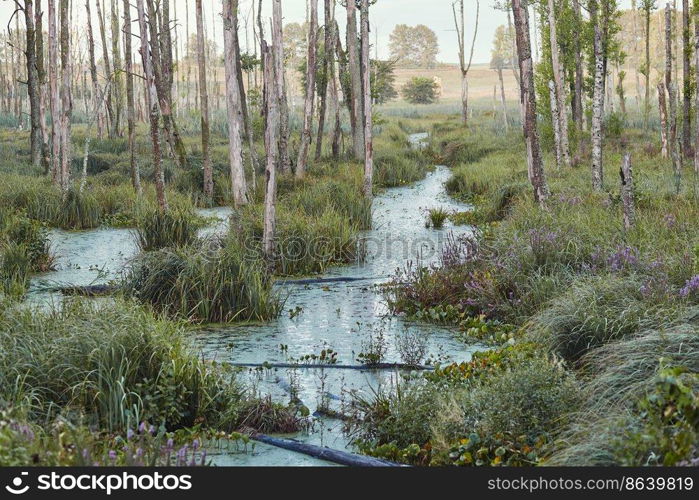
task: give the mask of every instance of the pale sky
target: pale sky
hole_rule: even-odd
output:
[[[423,24],[435,31],[439,40],[440,50],[438,57],[439,62],[456,63],[458,60],[456,38],[451,7],[452,0],[379,0],[371,9],[372,43],[378,31],[378,51],[380,59],[388,57],[388,45],[389,35],[396,24],[418,25]],[[496,27],[507,22],[506,14],[493,8],[493,0],[480,0],[480,20],[474,53],[474,63],[486,63],[490,61],[490,52]],[[221,4],[219,0],[203,0],[205,17],[210,31],[214,22],[213,30],[219,46],[223,46],[221,40],[222,27],[219,13]],[[304,22],[306,14],[306,0],[282,0],[285,22]],[[184,40],[185,6],[189,5],[190,15],[190,32],[194,32],[194,0],[174,0],[177,16],[180,20],[182,37]],[[473,34],[476,0],[466,0],[466,35],[469,45]],[[13,0],[0,0],[0,27],[5,31],[13,9]],[[241,18],[241,42],[245,42],[244,29],[245,17],[249,15],[251,2],[256,0],[240,0]],[[345,23],[344,8],[338,3],[336,10],[336,16],[342,30]],[[84,11],[84,0],[73,0],[78,22]],[[272,0],[263,0],[263,16],[270,17]],[[619,0],[621,8],[629,8],[632,0]],[[319,0],[319,16],[321,24],[323,17],[323,0]],[[44,11],[48,1],[44,0]],[[662,0],[657,4],[665,5]],[[94,17],[94,0],[92,1]],[[98,36],[95,41],[99,45]],[[102,1],[109,4],[109,0]]]

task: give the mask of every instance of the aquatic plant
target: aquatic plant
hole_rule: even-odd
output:
[[[183,209],[175,209],[164,212],[154,209],[141,214],[138,220],[137,235],[139,248],[143,251],[150,251],[170,247],[180,247],[188,245],[194,242],[197,236],[197,231],[201,224],[193,212]]]
[[[449,214],[442,206],[437,208],[432,208],[428,210],[427,219],[424,225],[428,228],[431,227],[435,229],[441,229],[448,218]]]

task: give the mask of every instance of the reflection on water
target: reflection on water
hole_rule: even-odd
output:
[[[358,364],[356,360],[371,337],[385,346],[385,362],[401,362],[400,339],[408,337],[424,339],[428,359],[466,361],[479,346],[468,346],[455,340],[449,329],[431,325],[413,323],[389,316],[385,303],[376,286],[410,262],[434,263],[449,232],[464,233],[468,228],[427,229],[425,225],[427,210],[440,207],[448,211],[469,209],[447,196],[443,188],[450,170],[439,165],[423,180],[411,186],[386,190],[375,197],[373,207],[373,228],[362,233],[368,256],[361,264],[331,268],[324,276],[364,278],[360,281],[323,283],[307,285],[283,285],[288,294],[285,310],[294,310],[295,314],[283,313],[278,320],[264,325],[218,326],[196,331],[195,338],[207,358],[240,363],[285,362],[329,348],[337,352],[340,364]],[[33,300],[57,299],[55,295],[37,292],[43,284],[60,282],[81,285],[108,281],[116,277],[125,263],[138,252],[133,230],[104,228],[85,232],[51,231],[51,242],[57,256],[56,271],[37,276],[32,280]],[[262,394],[271,394],[276,400],[287,401],[291,390],[297,391],[299,399],[314,413],[323,393],[334,410],[341,410],[351,391],[367,391],[395,383],[399,375],[388,371],[328,369],[278,369],[274,370],[243,370],[241,377],[249,383],[250,390]],[[220,465],[328,465],[318,460],[259,443],[252,454],[210,450],[213,461]],[[294,439],[344,450],[349,446],[338,420],[317,418],[309,431],[297,434]],[[214,217],[219,221],[201,232],[202,236],[224,230],[230,210],[226,208],[199,210],[202,215]],[[427,134],[416,134],[410,139],[418,147]]]

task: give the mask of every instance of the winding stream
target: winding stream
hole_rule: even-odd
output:
[[[413,344],[409,339],[423,339],[426,359],[445,361],[467,361],[478,346],[469,346],[456,339],[448,328],[412,322],[390,316],[382,296],[376,285],[386,282],[395,271],[410,262],[432,263],[439,258],[440,250],[451,230],[457,235],[468,231],[468,227],[446,227],[438,230],[425,228],[425,222],[428,208],[442,207],[448,211],[465,210],[469,207],[452,200],[443,189],[450,172],[446,167],[438,166],[422,180],[410,186],[386,190],[375,197],[373,207],[373,228],[360,234],[367,247],[367,258],[359,263],[330,269],[323,277],[341,277],[363,278],[359,281],[287,286],[285,311],[278,320],[263,325],[219,326],[196,330],[195,337],[206,357],[217,361],[243,363],[286,362],[327,349],[335,350],[339,364],[356,364],[359,353],[366,352],[370,338],[385,347],[384,362],[403,362],[400,345]],[[52,231],[51,236],[52,246],[58,257],[56,271],[37,276],[32,281],[32,300],[61,300],[58,296],[40,292],[43,283],[58,282],[84,285],[108,281],[116,276],[126,261],[137,253],[133,230],[102,228],[83,232]],[[350,391],[368,392],[396,382],[398,374],[389,370],[297,369],[242,370],[240,379],[247,381],[252,390],[262,395],[270,394],[276,401],[288,401],[292,390],[313,415],[323,398],[333,410],[341,411]],[[253,452],[215,451],[209,455],[217,465],[328,465],[328,463],[289,451],[257,443]],[[338,419],[316,416],[310,429],[291,436],[296,440],[338,449],[351,449]],[[221,222],[202,231],[208,233],[225,228],[229,208],[199,211],[204,215],[215,216]],[[427,134],[413,134],[410,141],[417,145]]]

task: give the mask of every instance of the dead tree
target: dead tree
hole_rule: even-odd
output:
[[[61,187],[64,192],[68,190],[70,179],[71,149],[70,138],[70,118],[73,107],[73,98],[71,92],[71,78],[72,64],[70,56],[70,4],[69,0],[61,0],[60,7],[61,37],[61,114],[60,118],[61,126],[61,133],[60,137],[61,143]]]
[[[361,7],[361,52],[363,76],[362,80],[363,86],[364,108],[364,129],[363,134],[365,139],[364,146],[365,155],[364,164],[364,176],[363,191],[366,199],[372,199],[373,175],[373,165],[372,102],[370,70],[370,43],[369,0],[362,0]]]
[[[48,0],[48,30],[49,44],[48,51],[49,69],[48,73],[49,83],[51,116],[55,118],[51,120],[51,168],[52,180],[55,185],[60,185],[61,180],[60,171],[61,141],[61,120],[54,117],[61,117],[61,109],[59,97],[58,82],[58,74],[56,61],[59,59],[57,29],[56,0]]]
[[[210,134],[208,96],[208,89],[207,85],[204,34],[202,6],[202,0],[195,0],[196,35],[197,45],[197,57],[200,100],[201,124],[201,138],[203,161],[203,191],[208,203],[211,203],[213,198],[213,175],[209,148]]]
[[[563,68],[559,59],[559,50],[557,36],[555,7],[554,0],[548,0],[549,28],[550,35],[551,57],[553,75],[553,79],[555,86],[555,95],[557,103],[554,119],[558,121],[559,139],[559,143],[558,148],[561,156],[556,159],[565,166],[569,167],[571,162],[570,158],[568,128],[568,121]]]
[[[90,0],[86,0],[85,4],[87,21],[87,32],[88,50],[90,73],[92,86],[91,88],[92,98],[97,114],[97,119],[98,137],[103,138],[104,128],[103,111],[99,99],[99,87],[96,63],[95,60],[95,48],[91,17]]]
[[[152,149],[152,160],[155,180],[156,194],[159,208],[162,213],[168,211],[168,205],[165,193],[164,178],[162,167],[162,156],[159,131],[160,113],[153,64],[153,55],[149,48],[153,41],[149,45],[149,30],[144,7],[144,0],[136,0],[140,35],[140,50],[146,86],[145,99],[148,112]]]
[[[282,22],[283,24],[281,0],[273,0],[272,46],[274,61],[274,75],[277,80],[275,88],[278,93],[279,107],[279,124],[280,130],[278,135],[279,143],[279,155],[280,165],[282,172],[287,173],[291,171],[291,165],[289,155],[289,113],[285,81],[283,37]]]
[[[456,2],[452,3],[452,8],[457,35],[459,51],[459,62],[461,78],[462,123],[467,126],[469,113],[468,104],[468,72],[470,71],[478,28],[479,22],[479,13],[480,9],[479,0],[476,0],[476,11],[474,32],[468,64],[466,64],[465,55],[465,27],[464,0],[459,0]],[[457,17],[456,4],[459,3],[459,14]]]
[[[692,48],[690,41],[690,24],[689,17],[690,13],[689,0],[683,0],[683,11],[682,15],[683,25],[683,30],[682,34],[683,42],[683,145],[682,152],[685,157],[689,157],[691,153],[692,142],[691,139],[691,99],[692,95],[691,72],[691,65],[690,61]]]
[[[25,20],[25,34],[26,40],[24,53],[26,62],[27,76],[27,91],[29,100],[30,112],[30,153],[32,164],[37,167],[41,165],[42,159],[43,134],[40,119],[40,86],[37,67],[36,36],[35,26],[34,7],[32,0],[25,0],[24,5],[18,7],[23,11]]]
[[[305,173],[306,166],[311,140],[315,97],[316,77],[316,56],[318,13],[318,0],[309,0],[309,4],[310,10],[309,14],[308,41],[308,46],[306,66],[306,83],[304,107],[303,122],[300,144],[295,174],[296,178],[303,178]]]
[[[126,103],[127,128],[131,178],[133,187],[137,194],[141,195],[142,191],[139,166],[136,160],[135,149],[136,131],[133,78],[132,34],[130,9],[131,10],[130,0],[123,0],[124,20],[124,46],[125,68]],[[97,119],[99,123],[99,111]]]
[[[328,95],[330,87],[330,59],[334,57],[334,53],[331,49],[334,43],[332,27],[334,23],[333,15],[334,11],[334,0],[324,0],[324,54],[322,72],[324,76],[326,84],[319,88],[319,100],[318,127],[316,140],[315,159],[319,160],[322,154],[322,148],[326,117],[328,106]]]
[[[363,125],[364,121],[363,110],[361,95],[362,91],[361,72],[358,50],[358,39],[355,1],[349,0],[346,1],[347,23],[346,34],[347,38],[348,68],[350,79],[350,119],[352,131],[353,145],[353,154],[356,159],[364,158],[364,148]]]
[[[42,130],[42,164],[45,176],[50,173],[50,161],[51,155],[49,147],[49,135],[46,118],[46,102],[47,94],[46,90],[47,74],[44,59],[43,20],[43,14],[41,0],[36,0],[35,7],[35,36],[37,73],[39,92],[39,116],[40,126]]]
[[[659,112],[660,124],[661,146],[661,158],[668,158],[669,154],[668,149],[668,125],[667,110],[665,86],[663,82],[659,82],[657,87],[658,91]]]
[[[668,96],[669,125],[668,130],[668,148],[671,159],[675,178],[676,190],[679,193],[681,181],[681,160],[678,148],[679,147],[677,129],[677,92],[676,85],[672,78],[672,11],[670,3],[667,2],[665,12],[665,72],[665,84],[667,88]]]
[[[239,59],[232,57],[224,57],[227,107],[229,142],[229,156],[231,183],[234,203],[237,208],[248,203],[246,182],[243,164],[242,147],[243,109],[241,105],[242,97],[239,91],[236,66],[239,65]],[[225,54],[236,54],[235,47],[239,38],[233,36],[236,25],[233,17],[237,15],[236,0],[223,0],[224,47]],[[251,151],[255,148],[251,144]]]
[[[534,200],[543,207],[549,194],[544,171],[537,125],[536,96],[534,82],[533,62],[531,55],[530,32],[527,8],[522,0],[512,0],[512,5],[516,35],[516,41],[520,74],[520,97],[522,109],[524,138],[527,146],[528,170],[528,176],[534,190]]]
[[[341,128],[339,94],[339,78],[335,61],[335,55],[341,51],[341,46],[338,23],[334,21],[332,26],[333,34],[333,49],[330,55],[329,68],[329,87],[331,106],[334,111],[334,120],[332,136],[332,145],[331,147],[333,159],[339,161],[340,150]],[[334,10],[334,2],[331,2]]]
[[[627,152],[623,157],[623,161],[620,168],[621,190],[624,229],[627,231],[632,228],[635,223],[635,212],[634,193],[632,169],[630,156]]]
[[[104,14],[99,0],[96,0],[96,5],[98,21],[102,46],[102,54],[105,78],[109,80],[112,76],[110,61],[106,37]],[[117,135],[116,119],[114,110],[112,90],[109,88],[107,93],[105,102],[107,118],[109,123],[108,134],[110,138],[115,138]]]
[[[595,64],[592,111],[591,143],[592,147],[592,188],[600,191],[603,187],[602,138],[602,125],[604,108],[605,86],[605,71],[603,37],[603,28],[601,24],[600,16],[595,5],[591,10],[591,20],[594,30],[594,43],[593,41]]]
[[[122,136],[122,112],[124,104],[122,82],[122,73],[123,73],[120,49],[120,35],[118,0],[110,0],[111,4],[111,34],[113,73],[110,87],[113,88],[114,104],[115,122],[116,134]]]
[[[266,117],[265,138],[266,159],[264,215],[263,226],[263,239],[262,244],[264,253],[269,263],[273,263],[274,255],[274,245],[276,218],[275,212],[276,198],[276,170],[279,159],[279,101],[280,92],[275,87],[279,81],[275,74],[276,66],[272,52],[263,41],[262,51],[264,63],[263,80],[266,88],[265,95],[265,113]]]

